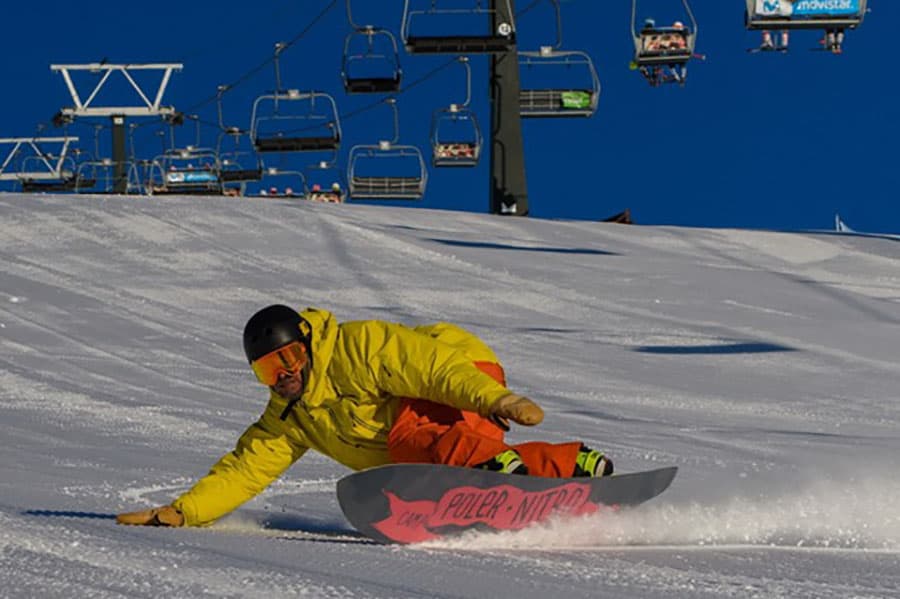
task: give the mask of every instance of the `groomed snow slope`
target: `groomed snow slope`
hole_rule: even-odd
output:
[[[628,226],[494,217],[467,213],[219,198],[38,197],[6,194],[0,205],[0,597],[497,597],[680,597],[900,597],[900,400],[900,242],[852,236]],[[611,454],[619,472],[673,464],[681,469],[670,491],[640,509],[595,519],[561,522],[511,535],[479,535],[422,547],[374,546],[353,532],[341,515],[332,490],[346,468],[309,453],[268,491],[210,529],[158,529],[115,526],[114,513],[166,503],[208,470],[262,410],[266,395],[243,362],[240,337],[244,321],[259,307],[274,302],[331,309],[341,320],[375,318],[411,323],[452,320],[482,335],[502,357],[512,389],[537,399],[548,413],[542,427],[513,431],[512,439],[582,440]]]

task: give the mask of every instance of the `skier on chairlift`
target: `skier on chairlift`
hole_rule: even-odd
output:
[[[845,34],[843,29],[830,29],[826,31],[824,36],[820,43],[822,43],[825,50],[832,52],[834,54],[842,54],[842,46]]]
[[[777,34],[780,39],[778,46],[774,42],[774,38],[771,30],[762,30],[762,42],[759,49],[762,51],[787,51],[789,44],[789,32],[786,30],[780,30]]]

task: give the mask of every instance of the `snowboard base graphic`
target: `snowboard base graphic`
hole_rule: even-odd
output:
[[[337,484],[338,501],[347,519],[360,532],[377,541],[388,543],[418,543],[471,530],[518,530],[558,514],[578,516],[642,503],[662,493],[671,483],[677,471],[674,467],[596,478],[550,478],[505,474],[477,469],[428,464],[395,464],[368,469],[343,477]]]

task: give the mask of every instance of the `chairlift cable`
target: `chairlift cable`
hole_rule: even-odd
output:
[[[385,98],[379,99],[367,105],[349,112],[338,115],[338,119],[342,122],[349,120],[383,105],[388,100],[394,99],[415,87],[422,84],[436,75],[443,70],[458,62],[458,57],[454,57],[443,64],[433,69],[418,79],[409,84],[399,91]],[[300,133],[319,128],[314,126],[300,128],[282,131],[285,134],[291,134]]]
[[[338,0],[332,0],[329,4],[313,18],[311,22],[295,36],[283,45],[283,50],[290,48],[299,42],[337,5]],[[270,57],[263,62],[244,73],[234,81],[224,86],[226,88],[220,93],[223,95],[232,89],[244,83],[272,64],[275,57]],[[210,104],[219,98],[220,94],[218,91],[216,94],[188,108],[182,112],[193,112]],[[159,126],[159,123],[149,122],[139,124],[138,127],[153,126]]]
[[[289,49],[303,39],[337,4],[338,0],[332,0],[307,26],[291,39],[283,44],[282,51]],[[246,72],[234,81],[226,85],[222,95],[250,79],[273,63],[275,57],[270,57],[255,67]],[[218,93],[197,104],[188,108],[185,112],[191,112],[203,107],[217,100],[219,96]]]
[[[530,4],[516,13],[515,16],[517,20],[532,10],[538,5],[542,3],[545,0],[533,0]],[[551,0],[551,2],[555,2],[557,0]]]

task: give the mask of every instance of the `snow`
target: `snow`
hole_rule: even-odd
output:
[[[458,212],[245,199],[36,196],[5,194],[0,196],[0,581],[0,597],[563,597],[900,597],[900,477],[895,463],[900,447],[900,245],[892,237],[655,227],[512,218]],[[262,495],[208,529],[160,529],[115,526],[114,513],[166,503],[203,474],[262,410],[266,395],[244,363],[239,334],[248,315],[271,302],[329,308],[342,320],[380,318],[413,324],[449,319],[475,331],[498,350],[513,389],[540,401],[548,416],[538,429],[515,428],[511,439],[580,440],[609,452],[620,472],[670,465],[681,468],[670,490],[643,507],[586,519],[557,521],[513,534],[478,534],[411,547],[378,546],[357,535],[340,514],[333,487],[346,468],[310,453]]]

